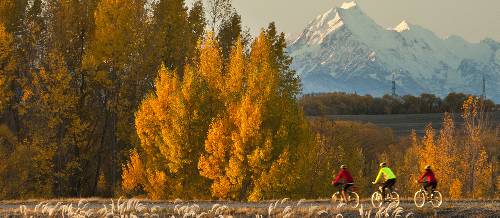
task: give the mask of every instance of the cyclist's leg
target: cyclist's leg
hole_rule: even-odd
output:
[[[386,180],[383,185],[382,188],[382,195],[383,199],[385,199],[386,193],[386,188],[388,188],[390,186],[391,182],[390,180]]]
[[[345,197],[346,201],[351,199],[348,198],[350,192],[352,192],[352,188],[353,184],[346,184],[344,188]]]
[[[347,194],[347,189],[349,185],[345,184],[342,186],[341,192],[344,200],[346,202],[348,201]]]
[[[391,193],[393,190],[393,186],[395,185],[396,181],[395,179],[390,179],[388,180],[384,183],[384,187],[383,189],[384,191],[383,196],[385,199],[385,189],[388,188]]]
[[[345,191],[349,192],[352,191],[351,189],[353,185],[354,184],[346,184],[345,187]]]
[[[428,188],[431,186],[429,182],[426,182],[422,183],[422,186],[425,191],[428,192]]]
[[[431,182],[431,189],[433,193],[436,189],[437,187],[437,182],[433,182],[432,184]]]
[[[384,188],[387,188],[391,190],[392,192],[393,188],[394,184],[395,186],[396,180],[394,179],[391,179],[387,180],[384,184]]]
[[[394,187],[396,183],[396,179],[391,179],[392,181],[390,187],[391,192],[394,191]]]

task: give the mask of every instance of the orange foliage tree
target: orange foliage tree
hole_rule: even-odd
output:
[[[277,37],[273,31],[262,32],[253,44],[249,54],[245,53],[242,41],[238,40],[233,48],[227,64],[223,60],[220,47],[213,34],[209,33],[199,44],[199,56],[196,67],[185,66],[184,78],[178,78],[174,72],[162,67],[155,83],[155,91],[144,99],[136,115],[136,128],[141,144],[141,152],[132,151],[129,164],[123,166],[123,176],[122,188],[127,192],[141,187],[151,198],[205,198],[210,196],[221,199],[255,200],[285,196],[290,193],[293,186],[293,163],[297,149],[307,144],[309,135],[306,121],[296,101],[298,91],[288,87],[299,87],[295,74],[285,66],[289,64],[287,57],[280,54],[285,51],[275,48],[283,45],[284,36]],[[157,194],[160,188],[165,189],[161,195]]]

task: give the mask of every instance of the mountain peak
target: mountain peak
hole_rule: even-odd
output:
[[[482,85],[482,74],[488,75],[489,92],[492,99],[500,102],[500,67],[500,43],[493,40],[485,40],[480,43],[470,43],[457,36],[451,36],[447,39],[443,39],[427,29],[405,21],[386,29],[379,25],[363,12],[362,5],[357,5],[353,2],[349,2],[320,15],[308,24],[298,39],[288,47],[287,51],[293,59],[291,67],[296,70],[301,79],[304,93],[333,92],[331,91],[350,92],[382,96],[390,92],[392,77],[391,71],[398,70],[398,92],[403,95],[408,94],[419,95],[423,93],[431,93],[442,96],[456,90],[467,93],[476,94]]]
[[[350,1],[352,2],[344,2],[340,7],[340,8],[345,9],[349,9],[357,6],[357,5],[355,1]]]
[[[400,33],[406,31],[410,30],[410,26],[409,25],[406,21],[407,20],[404,20],[394,28],[392,29],[395,31]]]

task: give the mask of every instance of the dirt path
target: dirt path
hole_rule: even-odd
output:
[[[217,214],[228,215],[235,217],[257,217],[257,215],[262,215],[262,217],[287,217],[360,217],[361,212],[359,207],[356,209],[351,209],[344,207],[337,208],[332,206],[328,200],[308,200],[294,201],[284,200],[255,202],[257,203],[225,201],[155,201],[139,200],[138,204],[144,206],[144,211],[148,211],[150,215],[154,213],[161,217],[168,217],[175,215],[182,217],[192,209],[194,215],[199,215],[205,213],[207,217],[215,217],[217,210]],[[383,210],[372,208],[368,200],[361,201],[362,213],[367,217],[374,217],[379,213],[389,214],[392,218],[396,215],[414,217],[500,217],[500,200],[492,201],[444,201],[440,208],[435,209],[428,205],[423,208],[416,208],[412,201],[408,200],[404,200],[400,203],[399,208],[390,208],[384,207]],[[42,215],[41,208],[44,204],[46,208],[62,208],[63,204],[67,211],[68,207],[86,209],[92,217],[99,217],[104,215],[96,215],[105,208],[108,212],[112,208],[120,208],[121,204],[124,208],[129,202],[121,199],[121,203],[116,199],[112,200],[108,199],[67,199],[65,200],[59,200],[41,201],[37,200],[25,201],[0,201],[0,217],[11,215],[19,215],[23,213]],[[128,213],[133,213],[133,207]],[[140,210],[135,213],[139,214]]]

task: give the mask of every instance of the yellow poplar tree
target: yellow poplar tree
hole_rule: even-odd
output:
[[[132,150],[129,156],[129,162],[123,166],[122,181],[122,188],[125,192],[130,193],[135,193],[145,183],[144,178],[145,180],[145,174],[144,172],[145,168],[139,155],[137,150]]]
[[[208,137],[205,143],[205,152],[200,159],[199,165],[200,173],[212,181],[211,191],[214,197],[224,199],[241,199],[256,200],[284,196],[291,191],[292,183],[292,165],[296,150],[299,146],[304,144],[304,133],[307,126],[297,105],[292,104],[278,93],[279,87],[286,84],[280,84],[278,79],[280,72],[271,59],[270,52],[270,44],[264,32],[252,44],[250,56],[245,58],[241,40],[238,40],[230,55],[227,77],[227,83],[216,83],[215,87],[221,84],[223,91],[220,95],[224,102],[225,109],[216,121],[211,124]],[[298,134],[292,136],[291,131]],[[292,138],[299,137],[298,141]],[[219,79],[212,76],[213,80]]]
[[[402,166],[397,169],[399,169],[398,176],[401,177],[402,184],[401,190],[405,191],[410,194],[411,194],[418,189],[418,185],[415,181],[418,179],[419,175],[422,171],[422,169],[419,162],[420,158],[420,153],[422,149],[421,144],[415,130],[412,130],[410,136],[410,147],[406,151],[402,162]]]
[[[267,84],[257,75],[268,73],[262,70],[270,70],[270,66],[264,69],[259,69],[260,65],[254,65],[248,64],[253,67],[244,73],[245,64],[243,54],[243,47],[240,40],[231,53],[229,68],[229,82],[225,83],[214,83],[215,88],[219,86],[222,88],[216,90],[225,90],[221,95],[228,104],[227,110],[224,116],[220,118],[211,125],[205,147],[206,154],[202,155],[199,163],[200,173],[213,181],[212,186],[212,194],[216,197],[225,199],[228,198],[234,199],[245,198],[246,192],[243,188],[248,189],[249,183],[249,174],[245,171],[248,167],[248,163],[247,159],[248,151],[255,149],[255,143],[259,141],[259,136],[262,119],[262,104],[258,104],[261,99],[265,98],[266,94],[258,95],[257,92],[264,89],[254,86]],[[269,65],[267,57],[261,57],[263,64]],[[252,56],[258,52],[255,46],[252,49]],[[202,50],[200,59],[203,64],[204,57]],[[216,74],[210,78],[217,80]],[[248,79],[243,79],[245,73]],[[273,81],[271,76],[268,81]],[[221,58],[219,51],[217,56]],[[237,96],[240,92],[241,97]],[[201,67],[200,71],[204,71]]]
[[[492,178],[491,173],[492,163],[490,163],[487,151],[482,141],[486,128],[487,128],[481,100],[477,97],[469,96],[467,100],[463,103],[462,110],[462,116],[464,120],[465,140],[461,165],[467,176],[465,182],[464,187],[467,193],[474,198],[477,197],[485,197],[489,194],[488,191],[492,189],[493,185],[491,179]]]
[[[422,171],[426,165],[428,165],[435,166],[437,162],[437,147],[435,139],[435,131],[433,128],[431,123],[430,123],[426,125],[425,130],[425,134],[422,140],[422,144],[421,148],[419,152],[419,170]]]
[[[224,64],[219,44],[211,32],[198,45],[197,67],[184,66],[183,78],[179,78],[175,72],[162,67],[155,83],[155,90],[143,100],[136,115],[135,123],[137,132],[141,145],[137,153],[131,152],[129,163],[123,166],[122,187],[125,192],[132,192],[141,188],[150,198],[207,198],[210,191],[212,197],[222,199],[255,200],[287,196],[294,186],[293,176],[297,174],[293,167],[299,147],[307,144],[308,128],[306,120],[297,104],[294,94],[279,93],[280,86],[289,85],[279,80],[281,71],[271,58],[270,44],[264,32],[253,43],[249,56],[245,54],[242,40],[238,40],[232,50],[228,63]]]
[[[446,194],[450,191],[453,180],[458,176],[457,169],[459,162],[458,156],[459,155],[456,142],[455,127],[454,123],[453,118],[450,113],[445,113],[443,118],[443,122],[438,141],[436,166],[434,166],[434,171],[440,182],[440,190]]]
[[[193,68],[186,66],[183,80],[178,79],[177,73],[162,66],[155,84],[156,90],[144,99],[136,115],[135,124],[144,154],[141,161],[135,152],[131,153],[129,163],[124,168],[122,187],[126,192],[142,187],[151,198],[174,198],[178,197],[185,198],[202,197],[206,194],[203,190],[206,185],[205,180],[199,174],[197,169],[198,159],[203,147],[210,118],[207,106],[201,79]],[[158,192],[162,188],[166,190]]]

